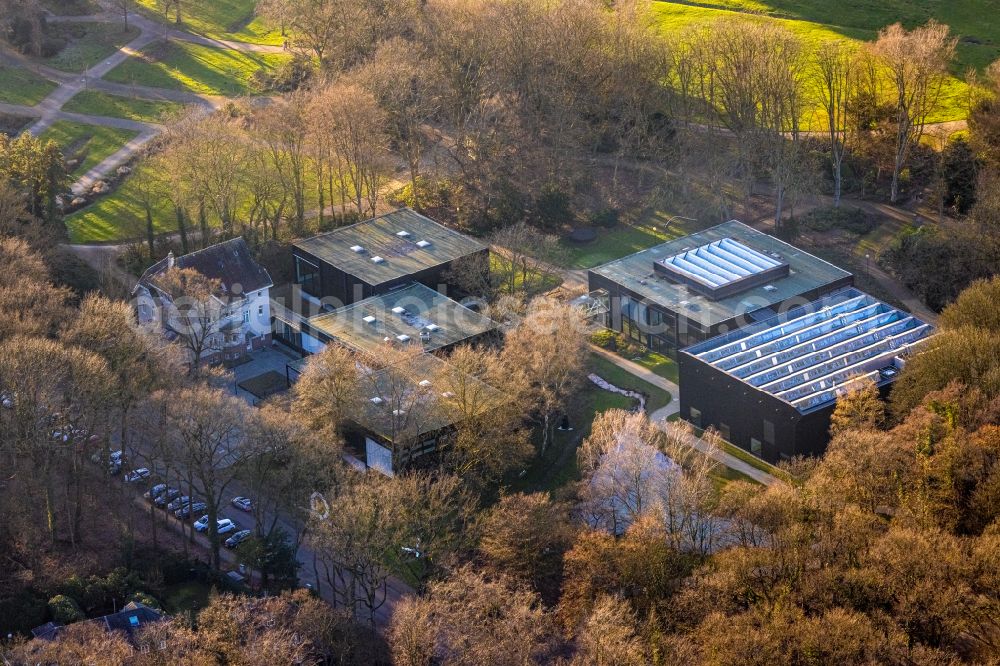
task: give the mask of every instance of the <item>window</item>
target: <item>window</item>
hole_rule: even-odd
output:
[[[691,423],[697,427],[701,427],[701,419],[702,415],[699,409],[691,407],[689,411],[690,413],[690,419]]]
[[[299,257],[295,257],[296,281],[301,287],[304,292],[314,296],[319,296],[320,280],[320,274],[319,267]]]
[[[773,445],[775,442],[775,427],[772,421],[765,419],[763,421],[763,433],[764,441],[768,443]]]
[[[250,310],[244,310],[243,313],[243,322],[245,323],[249,323],[250,321]]]
[[[264,310],[263,305],[259,305],[258,308],[258,316],[263,316],[264,312]]]
[[[760,456],[762,452],[762,442],[756,438],[751,438],[750,443],[750,449],[753,454],[757,456]]]

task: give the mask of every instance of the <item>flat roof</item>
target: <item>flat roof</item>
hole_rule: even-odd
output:
[[[483,242],[448,228],[408,208],[403,208],[393,212],[296,242],[294,246],[337,268],[357,277],[372,285],[377,285],[447,263],[488,248]]]
[[[420,283],[412,283],[407,286],[345,306],[331,313],[323,314],[308,319],[308,327],[320,332],[357,351],[375,354],[387,343],[421,345],[425,351],[434,351],[489,332],[499,326],[492,319],[472,310]]]
[[[931,334],[933,329],[930,325],[857,289],[849,288],[785,313],[689,347],[684,352],[699,359],[753,387],[779,398],[804,413],[832,404],[854,382],[861,378],[869,378],[879,385],[893,381],[902,365],[900,359]]]
[[[405,441],[455,425],[465,418],[469,405],[462,405],[461,396],[475,395],[475,406],[482,411],[502,403],[506,398],[500,391],[475,377],[468,375],[432,354],[422,354],[402,365],[392,366],[369,372],[362,380],[363,406],[351,417],[359,426],[391,442]]]
[[[756,230],[735,219],[604,264],[590,270],[595,274],[602,276],[634,292],[649,301],[708,327],[747,313],[774,306],[794,297],[851,277],[850,273],[779,239]],[[745,248],[755,256],[760,255],[779,262],[776,266],[764,270],[773,270],[787,263],[787,273],[776,275],[764,284],[751,284],[736,293],[718,298],[700,292],[692,285],[653,267],[699,248],[736,247],[735,243]]]

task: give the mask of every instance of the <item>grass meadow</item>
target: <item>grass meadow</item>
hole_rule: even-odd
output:
[[[253,81],[255,73],[262,69],[269,70],[291,59],[292,55],[248,53],[181,42],[170,42],[153,44],[112,70],[105,78],[110,81],[128,84],[134,84],[174,90],[183,90],[206,95],[240,96],[257,92]]]

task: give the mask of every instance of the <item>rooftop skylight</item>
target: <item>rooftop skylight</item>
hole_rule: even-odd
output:
[[[654,269],[677,282],[684,284],[708,296],[717,297],[728,296],[756,285],[788,274],[788,264],[776,253],[764,254],[730,238],[722,239],[654,261]]]

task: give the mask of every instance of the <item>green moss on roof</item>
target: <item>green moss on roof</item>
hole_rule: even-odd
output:
[[[327,314],[323,314],[309,319],[308,326],[355,350],[375,354],[388,337],[393,344],[399,344],[398,336],[408,336],[407,344],[421,345],[425,351],[434,351],[486,333],[496,328],[496,322],[420,283],[413,283],[408,286],[360,301]],[[422,331],[426,336],[425,341],[420,338]],[[405,312],[393,312],[402,307]]]

